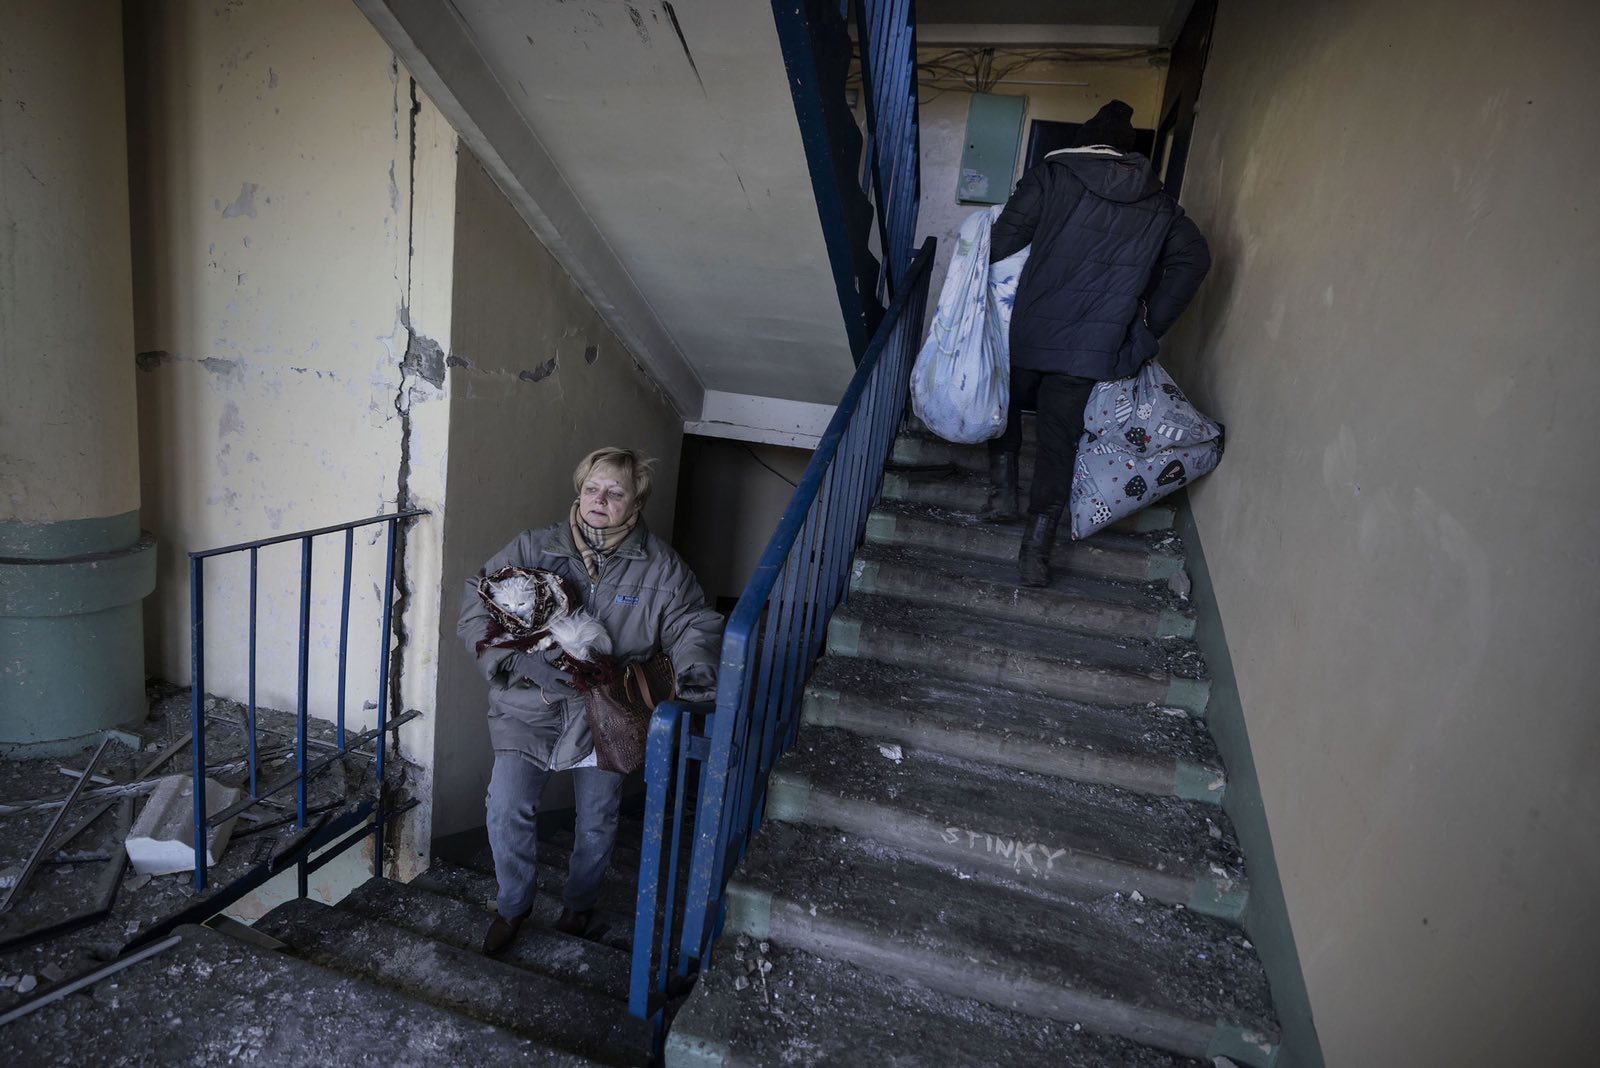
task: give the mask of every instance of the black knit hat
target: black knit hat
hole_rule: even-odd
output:
[[[1135,134],[1131,122],[1133,109],[1123,101],[1114,99],[1106,104],[1087,122],[1082,125],[1077,133],[1075,147],[1102,145],[1109,146],[1123,152],[1132,152],[1135,144]]]

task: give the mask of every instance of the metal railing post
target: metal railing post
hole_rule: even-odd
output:
[[[257,717],[257,655],[258,549],[253,547],[250,551],[249,604],[247,739],[250,796],[254,798],[258,791]]]
[[[195,864],[194,885],[197,892],[206,888],[207,865],[206,756],[204,690],[203,559],[191,555],[189,572],[191,601],[191,693],[193,772],[194,839]]]
[[[299,610],[299,646],[298,661],[296,758],[299,777],[296,788],[297,810],[296,826],[302,829],[306,826],[308,785],[306,776],[308,739],[307,733],[308,721],[309,643],[312,562],[312,537],[302,537],[300,612]]]

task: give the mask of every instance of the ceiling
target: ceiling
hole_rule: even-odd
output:
[[[836,402],[854,370],[770,6],[751,0],[358,0],[532,226],[689,419],[699,418],[708,393],[827,405]]]

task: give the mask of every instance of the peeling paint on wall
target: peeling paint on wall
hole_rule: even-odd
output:
[[[238,196],[223,209],[221,213],[223,218],[234,218],[244,216],[255,218],[257,214],[254,200],[258,187],[256,183],[250,182],[244,182]]]
[[[538,382],[552,375],[557,367],[557,359],[553,357],[539,365],[531,371],[526,370],[519,372],[518,379],[531,382]]]

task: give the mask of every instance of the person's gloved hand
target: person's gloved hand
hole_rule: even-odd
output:
[[[572,676],[550,661],[561,654],[556,649],[542,652],[519,653],[510,658],[507,665],[509,676],[512,680],[527,679],[540,688],[547,702],[559,700],[570,695],[573,685]]]

